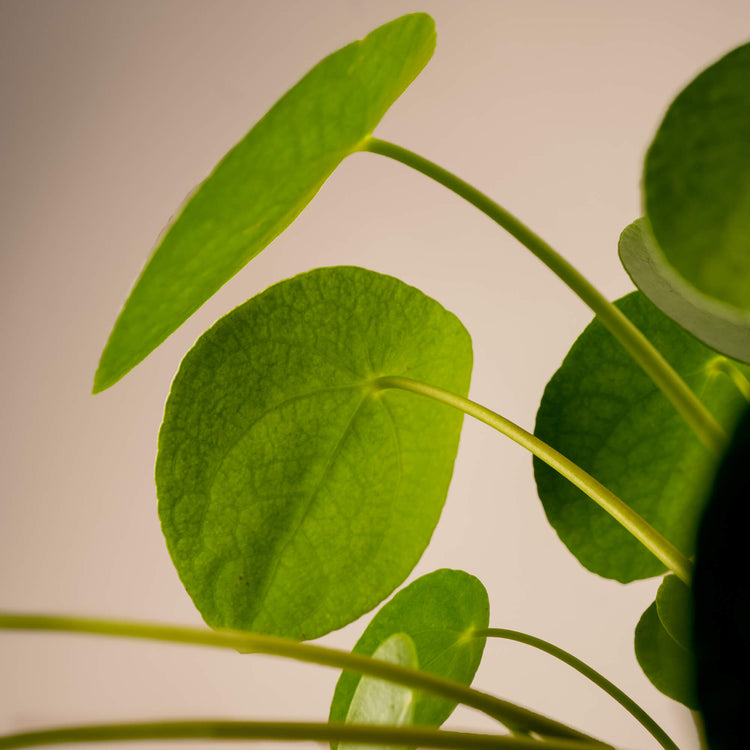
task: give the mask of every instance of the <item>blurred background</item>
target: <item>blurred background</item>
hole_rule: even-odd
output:
[[[278,97],[322,57],[397,15],[422,9],[435,17],[439,39],[434,59],[376,129],[376,135],[415,150],[464,177],[522,218],[614,299],[632,288],[615,255],[618,233],[639,214],[642,157],[669,101],[699,70],[750,36],[750,5],[744,0],[634,0],[628,3],[575,0],[368,1],[364,0],[169,0],[0,0],[0,554],[0,609],[201,624],[170,562],[159,529],[153,478],[156,438],[169,385],[183,354],[219,316],[276,281],[317,266],[351,263],[394,275],[422,289],[458,315],[473,336],[475,359],[471,396],[531,430],[543,387],[592,315],[551,273],[481,214],[423,177],[377,155],[357,154],[346,160],[296,222],[120,384],[95,398],[89,395],[96,364],[114,320],[161,230],[187,194]],[[492,626],[525,630],[575,653],[640,701],[686,750],[698,747],[689,712],[652,688],[634,661],[633,628],[657,589],[657,579],[625,586],[588,574],[564,548],[543,518],[527,453],[484,426],[467,420],[445,513],[412,578],[440,567],[461,568],[478,576],[490,592]],[[257,656],[74,636],[0,633],[0,732],[70,723],[204,717],[326,719],[336,672]],[[475,685],[631,749],[656,744],[618,705],[568,668],[522,645],[489,642]],[[323,639],[329,644],[351,649],[368,617]],[[484,716],[459,709],[448,723],[452,728],[493,728]]]

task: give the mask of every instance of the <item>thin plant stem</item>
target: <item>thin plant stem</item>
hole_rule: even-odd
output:
[[[691,713],[698,738],[700,750],[710,750],[706,733],[704,720],[702,714],[698,711],[693,710]]]
[[[533,231],[483,193],[443,168],[409,150],[389,142],[371,137],[362,141],[361,150],[389,157],[414,169],[436,181],[462,197],[507,231],[529,250],[566,284],[598,317],[603,324],[616,338],[669,400],[708,449],[718,455],[722,453],[728,440],[726,432],[683,380],[661,354],[617,307],[608,300],[576,269]]]
[[[589,743],[561,740],[544,741],[500,735],[459,732],[416,727],[399,727],[308,722],[291,722],[199,720],[195,721],[171,721],[140,723],[87,725],[13,734],[0,736],[0,750],[55,744],[112,741],[193,739],[248,741],[305,741],[363,743],[381,745],[417,746],[427,748],[452,748],[470,750],[584,750],[593,746]]]
[[[747,378],[732,361],[723,356],[719,356],[709,363],[709,369],[718,374],[722,374],[729,378],[745,400],[750,402],[750,382]]]
[[[493,411],[472,401],[434,386],[400,376],[387,376],[375,379],[375,386],[382,389],[395,388],[426,396],[457,409],[487,424],[513,440],[554,469],[587,495],[626,529],[686,584],[690,585],[692,570],[692,562],[629,506],[598,481],[570,460],[532,434]]]
[[[597,671],[570,653],[540,638],[510,629],[488,628],[474,631],[472,636],[483,638],[497,638],[509,640],[529,645],[558,659],[574,669],[590,680],[608,694],[632,715],[660,744],[666,750],[679,750],[675,743],[652,717],[625,693]]]
[[[382,679],[436,695],[474,708],[511,727],[527,729],[543,736],[563,738],[604,745],[599,740],[547,717],[491,695],[441,677],[370,657],[269,635],[156,624],[46,615],[0,613],[0,629],[71,632],[151,640],[234,649],[246,653],[262,653],[345,670]]]

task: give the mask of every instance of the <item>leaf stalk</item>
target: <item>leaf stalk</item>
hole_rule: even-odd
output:
[[[372,725],[354,725],[307,722],[282,722],[201,720],[195,721],[171,721],[140,723],[88,725],[53,729],[0,736],[0,750],[14,750],[18,748],[56,744],[113,741],[192,739],[226,740],[307,741],[361,743],[396,746],[417,746],[427,748],[450,748],[471,750],[587,750],[592,744],[558,739],[544,741],[489,734],[480,734],[415,727],[395,727]]]
[[[395,388],[422,395],[457,409],[492,427],[513,440],[566,478],[616,520],[686,584],[690,585],[693,563],[642,517],[602,484],[566,457],[529,432],[493,411],[472,401],[434,386],[400,376],[387,376],[376,379],[377,386],[383,389]]]
[[[414,169],[441,184],[469,202],[508,232],[529,250],[566,284],[597,316],[674,406],[706,447],[716,455],[721,455],[728,441],[726,432],[680,376],[661,354],[630,320],[578,271],[546,242],[518,219],[487,196],[455,175],[416,153],[392,143],[372,137],[361,142],[361,150],[386,156]]]
[[[551,655],[574,669],[587,678],[609,695],[631,714],[659,743],[666,750],[680,750],[674,742],[654,719],[632,699],[625,693],[593,668],[568,652],[540,638],[515,630],[496,628],[487,628],[474,631],[473,636],[483,638],[497,638],[509,640],[525,644]]]
[[[261,653],[350,671],[390,681],[417,690],[421,690],[468,706],[486,714],[503,724],[525,728],[542,736],[569,739],[601,745],[599,741],[586,734],[547,717],[491,695],[441,677],[366,656],[269,635],[156,624],[44,615],[0,613],[0,629],[71,632],[162,641],[233,649],[246,653]]]

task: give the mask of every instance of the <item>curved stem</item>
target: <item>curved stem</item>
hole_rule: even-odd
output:
[[[423,395],[455,408],[487,424],[513,440],[553,468],[587,495],[626,529],[686,584],[690,586],[692,563],[681,552],[625,503],[599,482],[567,458],[532,434],[491,410],[474,402],[440,388],[399,376],[379,377],[374,383],[381,389],[396,388]]]
[[[531,750],[585,750],[590,744],[562,740],[543,741],[488,734],[466,733],[415,727],[395,727],[371,725],[353,725],[306,722],[268,722],[205,720],[201,721],[172,721],[122,724],[106,724],[59,728],[0,736],[0,750],[54,744],[111,741],[194,739],[344,742],[384,745],[418,746],[428,748],[451,748],[473,750]]]
[[[536,648],[560,660],[586,677],[607,693],[641,723],[661,745],[666,750],[679,750],[677,746],[653,718],[626,694],[594,669],[566,651],[542,639],[514,630],[495,628],[480,629],[473,633],[473,637],[498,638],[519,642]]]
[[[722,374],[729,378],[742,396],[746,401],[750,402],[750,382],[746,376],[740,371],[737,365],[724,356],[717,356],[709,365],[709,369],[716,373]]]
[[[478,190],[438,165],[400,146],[374,138],[370,138],[361,145],[362,150],[386,156],[409,166],[443,185],[469,202],[506,230],[527,248],[567,285],[599,318],[676,408],[707,448],[717,454],[721,454],[728,440],[727,434],[675,370],[620,310],[608,300],[579,272],[547,243],[519,220]]]
[[[700,750],[710,750],[705,729],[705,725],[702,714],[698,711],[692,710],[691,713],[698,738]]]
[[[586,734],[542,715],[456,682],[430,674],[366,656],[268,635],[155,624],[57,616],[0,613],[0,629],[56,631],[82,633],[163,641],[234,649],[246,653],[261,653],[341,669],[382,679],[436,695],[469,706],[486,714],[500,722],[515,727],[525,728],[544,736],[572,739],[602,745],[599,741]]]

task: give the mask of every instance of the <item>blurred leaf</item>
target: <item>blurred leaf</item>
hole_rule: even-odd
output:
[[[744,362],[750,362],[750,314],[720,302],[704,294],[686,282],[668,263],[650,231],[647,219],[639,219],[630,225],[622,232],[619,242],[619,253],[622,263],[635,285],[664,313],[714,350]]]
[[[697,521],[716,462],[672,406],[607,330],[595,319],[582,333],[546,387],[537,416],[535,434],[583,468],[625,501],[685,554],[691,556]],[[611,517],[554,470],[537,460],[533,461],[537,486],[548,520],[577,559],[592,572],[623,582],[664,573],[664,566]],[[726,371],[731,362],[710,350],[657,310],[641,293],[634,292],[615,303],[654,344],[723,425],[732,426],[745,401]],[[739,376],[750,374],[748,366],[735,364]]]
[[[684,648],[690,650],[692,646],[692,605],[690,589],[674,575],[669,575],[664,578],[657,592],[656,603],[659,619],[669,636]]]
[[[351,701],[345,723],[360,724],[381,724],[395,726],[408,726],[412,724],[414,708],[414,693],[409,688],[379,679],[363,676],[360,680]],[[412,639],[404,633],[396,633],[385,640],[372,655],[374,658],[414,669],[418,669],[418,659],[415,645]],[[346,743],[341,743],[338,747],[342,750],[401,750],[400,748]]]
[[[747,507],[750,491],[750,411],[746,411],[718,471],[699,530],[693,586],[694,628],[693,632],[698,699],[705,723],[706,733],[712,750],[744,750],[747,744],[747,710],[750,691],[750,569],[747,554]]]
[[[426,14],[405,15],[372,31],[364,40],[355,42],[326,57],[279,100],[250,132],[227,154],[181,210],[161,240],[132,291],[112,331],[95,376],[94,393],[109,388],[157,347],[242,267],[291,224],[339,164],[369,136],[391,104],[400,96],[429,60],[435,47],[434,21]]]
[[[486,639],[470,636],[472,631],[488,628],[489,619],[489,603],[486,591],[477,578],[459,570],[440,569],[419,578],[397,593],[375,616],[353,649],[356,654],[373,655],[380,644],[394,633],[406,633],[411,637],[416,647],[420,668],[424,671],[465,684],[470,685],[481,659]],[[415,696],[414,725],[438,727],[446,720],[455,707],[455,703],[419,692]],[[362,677],[353,673],[343,672],[337,684],[328,720],[334,722],[343,721]]]
[[[160,517],[168,548],[186,588],[208,625],[310,639],[341,627],[375,606],[405,579],[425,549],[440,515],[450,481],[462,423],[462,413],[413,393],[379,390],[373,382],[382,375],[405,375],[465,396],[468,390],[472,358],[470,337],[459,321],[430,297],[394,278],[350,266],[314,270],[277,284],[233,311],[205,333],[185,358],[172,385],[159,438],[156,477]]]
[[[669,636],[658,617],[655,601],[646,609],[635,630],[635,650],[637,659],[645,674],[656,688],[666,695],[694,710],[698,708],[695,695],[692,656],[689,650],[681,646]]]
[[[682,91],[668,109],[646,157],[644,180],[645,206],[655,237],[667,260],[687,282],[711,297],[744,310],[750,309],[750,117],[750,44],[733,51],[705,70]]]

